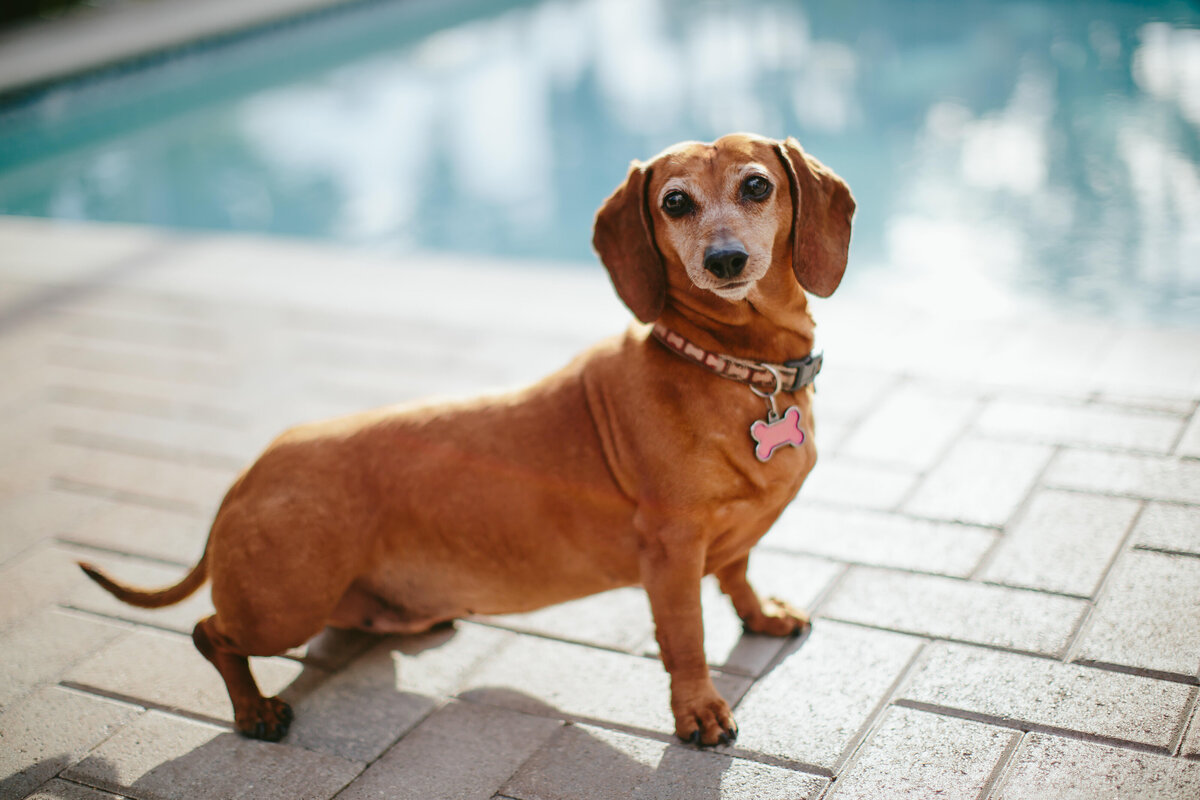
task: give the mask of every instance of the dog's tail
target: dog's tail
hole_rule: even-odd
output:
[[[129,587],[113,581],[93,565],[83,562],[77,562],[83,571],[94,581],[118,599],[126,603],[143,608],[156,608],[168,606],[180,602],[191,595],[204,584],[208,577],[207,556],[207,547],[205,553],[200,560],[180,582],[172,586],[157,590],[146,590]]]

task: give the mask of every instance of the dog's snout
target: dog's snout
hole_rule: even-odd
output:
[[[726,242],[719,245],[711,245],[706,249],[704,257],[704,268],[718,278],[725,280],[739,276],[745,267],[748,259],[748,254],[740,242]]]

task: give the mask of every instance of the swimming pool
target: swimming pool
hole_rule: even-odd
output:
[[[708,139],[737,129],[797,138],[851,183],[859,202],[848,282],[859,289],[911,295],[937,293],[968,308],[1029,302],[1157,322],[1200,323],[1200,11],[1188,3],[940,0],[746,3],[675,0],[542,0],[520,3],[381,0],[122,70],[108,71],[12,101],[0,113],[0,212],[305,236],[403,252],[438,250],[591,264],[591,216],[634,157],[644,158],[680,139]]]

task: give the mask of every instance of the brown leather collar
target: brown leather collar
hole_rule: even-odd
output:
[[[757,362],[712,352],[700,347],[657,321],[652,328],[653,336],[674,353],[723,377],[770,390],[794,392],[813,382],[823,363],[823,353],[812,353],[807,356],[782,363]],[[774,372],[778,373],[778,380]]]

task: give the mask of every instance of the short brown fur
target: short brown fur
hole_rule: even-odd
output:
[[[88,574],[125,601],[153,607],[179,601],[211,576],[215,614],[197,624],[193,640],[226,680],[239,731],[258,738],[277,740],[285,734],[292,712],[280,699],[263,697],[249,672],[247,656],[270,656],[304,643],[326,625],[398,633],[418,632],[465,615],[522,612],[613,588],[641,584],[648,593],[664,665],[671,677],[671,704],[678,736],[712,746],[737,735],[732,715],[710,679],[704,653],[700,601],[700,577],[714,573],[749,631],[780,636],[798,632],[808,624],[806,615],[778,601],[761,601],[746,579],[749,551],[794,496],[816,461],[810,389],[779,396],[780,406],[797,405],[809,436],[803,447],[781,449],[766,464],[756,461],[747,427],[764,414],[764,402],[744,387],[676,357],[636,325],[623,335],[596,345],[554,374],[517,393],[459,403],[387,408],[298,427],[280,436],[235,482],[217,513],[202,562],[177,587],[153,593],[121,586],[87,566]],[[643,322],[657,319],[702,347],[756,360],[777,362],[805,355],[813,345],[813,326],[802,285],[823,296],[833,292],[844,270],[854,203],[845,184],[795,144],[733,134],[711,144],[685,143],[633,168],[597,214],[594,243],[621,297]],[[741,237],[750,251],[749,286],[722,286],[695,263],[711,237]],[[691,220],[668,218],[661,209],[661,191],[670,183],[687,186],[703,213]],[[749,163],[774,185],[770,198],[752,204],[737,194],[737,181]]]

